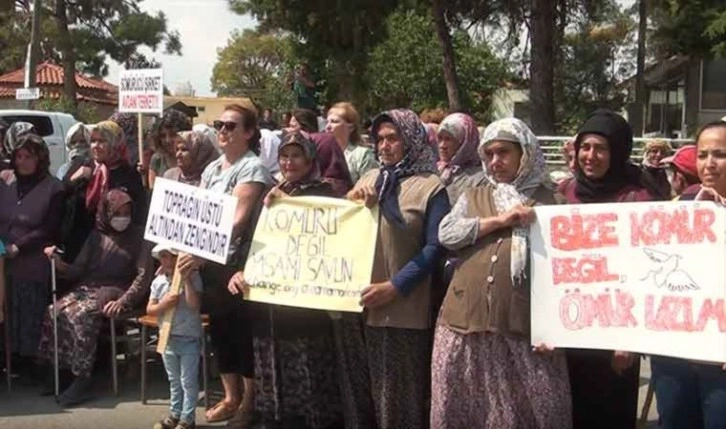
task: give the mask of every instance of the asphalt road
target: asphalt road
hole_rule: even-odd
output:
[[[148,405],[141,405],[138,376],[133,375],[122,381],[122,390],[118,398],[114,397],[111,389],[110,376],[103,374],[96,377],[95,391],[97,396],[94,400],[81,407],[72,409],[63,409],[56,404],[53,398],[38,397],[36,388],[16,386],[10,394],[0,384],[0,429],[135,429],[152,428],[155,422],[167,414],[168,407],[168,389],[161,366],[155,365],[150,367],[149,400]],[[650,375],[650,366],[646,360],[641,369],[640,411],[644,400]],[[197,414],[198,429],[224,426],[224,424],[212,425],[204,425],[203,402],[201,399]],[[654,402],[649,414],[648,429],[655,429],[657,416]],[[214,384],[212,398],[218,397],[219,384]]]

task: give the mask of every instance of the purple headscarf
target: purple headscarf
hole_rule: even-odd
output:
[[[308,136],[316,145],[317,155],[320,171],[323,181],[330,183],[333,187],[335,196],[341,197],[347,193],[353,186],[352,180],[350,174],[344,154],[333,135],[329,133],[313,133]]]
[[[448,133],[458,142],[459,146],[456,153],[449,162],[438,160],[437,165],[442,182],[446,185],[450,184],[453,177],[459,170],[479,165],[481,161],[478,154],[477,149],[479,142],[479,132],[473,119],[468,115],[461,113],[454,113],[446,117],[439,126],[437,135],[441,135],[442,131]]]
[[[391,223],[402,228],[405,224],[399,206],[397,192],[399,180],[409,176],[426,173],[437,174],[434,152],[429,143],[426,129],[416,113],[406,109],[395,109],[383,113],[374,119],[371,129],[373,137],[378,135],[378,130],[382,123],[388,122],[393,123],[404,143],[404,157],[396,165],[388,166],[381,164],[380,173],[376,181],[375,186],[382,214]]]

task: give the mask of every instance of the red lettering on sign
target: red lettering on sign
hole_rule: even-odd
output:
[[[698,319],[694,324],[693,298],[687,297],[664,296],[656,306],[656,297],[649,294],[646,298],[646,319],[645,324],[647,329],[657,331],[703,332],[711,319],[716,320],[720,332],[726,332],[726,315],[723,299],[714,300],[708,299],[704,300],[700,307]]]
[[[571,330],[579,330],[592,327],[597,320],[599,327],[637,327],[637,321],[632,313],[635,302],[634,298],[628,293],[617,290],[610,294],[606,288],[605,292],[594,296],[590,294],[582,294],[578,288],[572,292],[566,291],[567,295],[560,302],[560,319],[566,329]]]
[[[614,247],[618,245],[618,238],[613,224],[618,220],[617,214],[613,213],[600,213],[598,214],[590,214],[584,215],[576,214],[569,216],[556,216],[552,217],[550,222],[551,228],[551,241],[553,246],[558,249],[568,251],[582,249],[589,249],[609,247]]]
[[[707,242],[716,243],[716,235],[712,228],[716,219],[715,214],[711,209],[701,208],[690,211],[684,207],[671,212],[655,209],[640,213],[631,213],[630,217],[631,223],[631,246],[651,246],[661,244],[672,244],[674,238],[677,244],[693,244]]]
[[[552,258],[551,261],[554,285],[575,283],[582,284],[619,281],[619,275],[610,273],[608,269],[608,260],[603,256],[586,256],[579,258]]]

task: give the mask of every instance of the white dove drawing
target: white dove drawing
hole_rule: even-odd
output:
[[[654,282],[657,287],[667,286],[668,290],[676,292],[690,290],[698,290],[700,288],[691,277],[688,273],[678,268],[680,259],[683,258],[679,255],[674,255],[651,249],[643,248],[644,252],[650,260],[656,263],[641,281],[645,281],[652,276]]]

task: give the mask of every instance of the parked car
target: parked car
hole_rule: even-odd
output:
[[[65,147],[65,136],[70,127],[79,122],[71,115],[67,113],[25,110],[0,110],[0,118],[9,124],[20,121],[33,124],[38,133],[45,141],[49,147],[51,163],[51,173],[55,174],[59,167],[67,161],[67,153]]]

